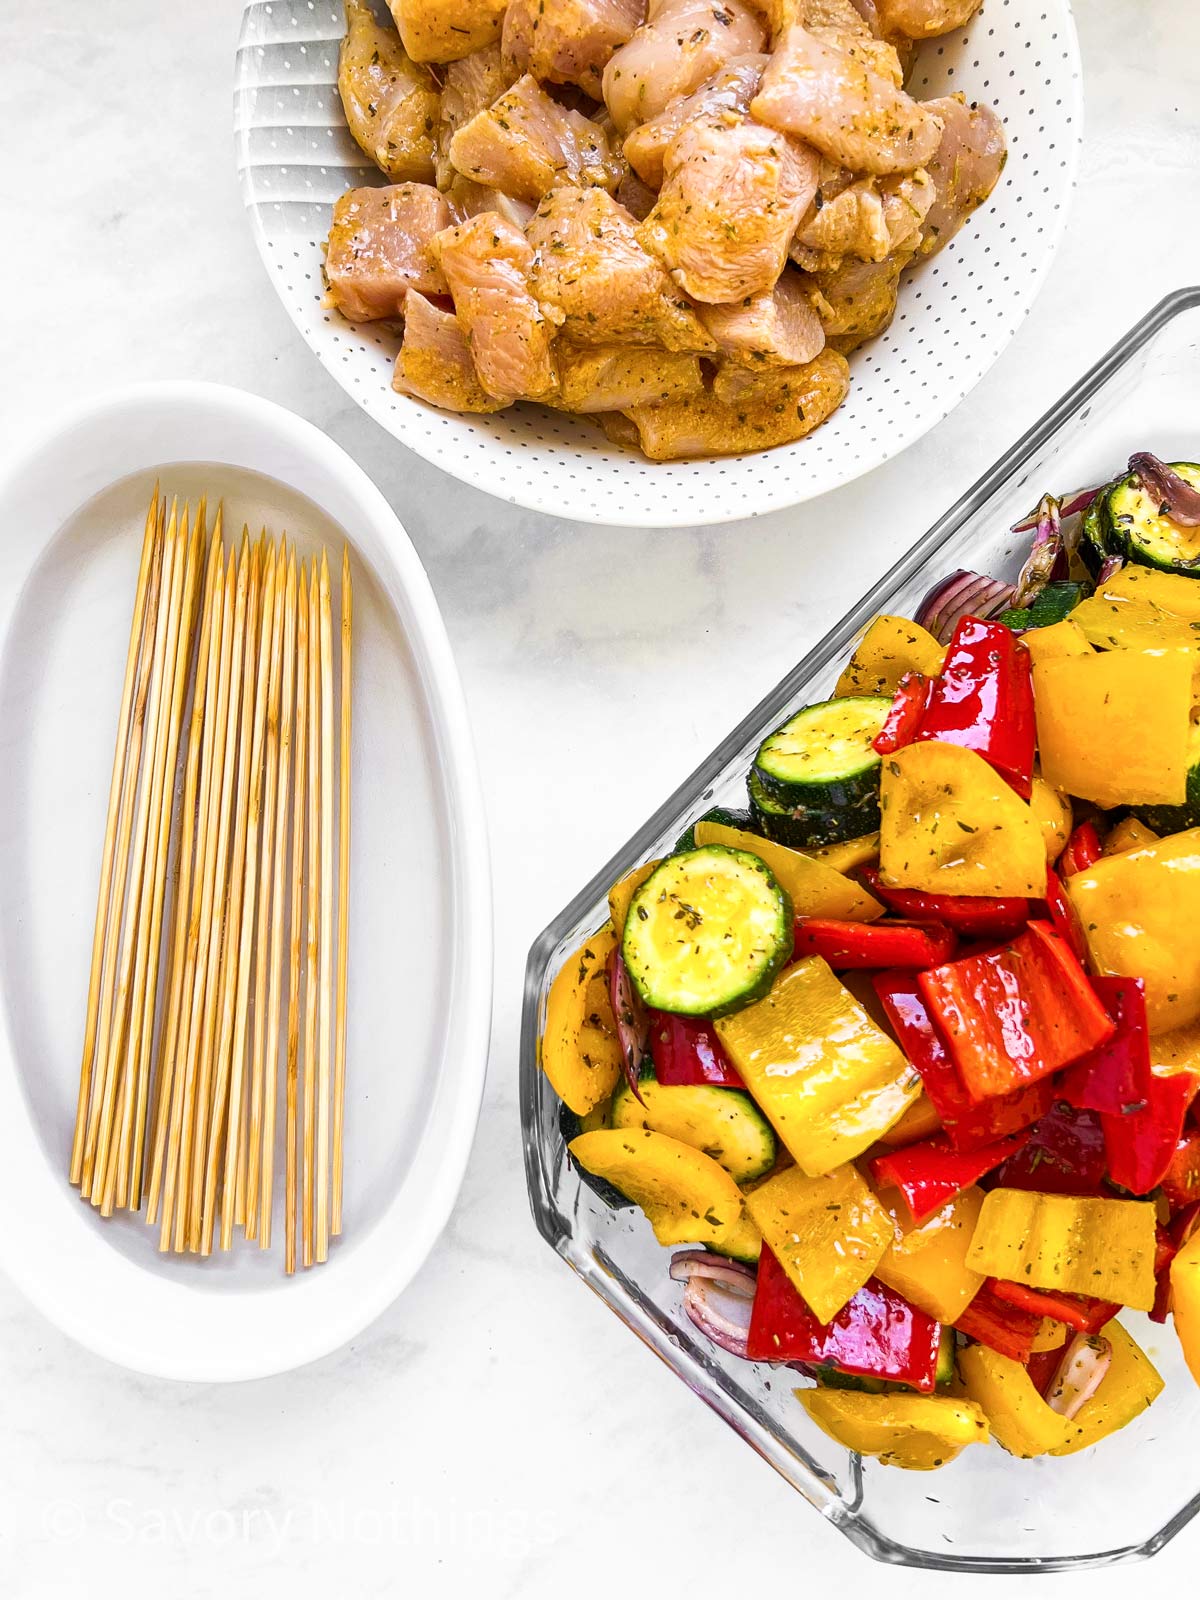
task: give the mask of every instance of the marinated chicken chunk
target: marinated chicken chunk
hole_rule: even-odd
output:
[[[534,213],[534,206],[527,202],[514,199],[495,188],[480,184],[455,172],[444,192],[453,215],[447,221],[462,221],[486,211],[495,211],[520,230],[524,230]]]
[[[874,0],[881,26],[885,32],[899,33],[917,40],[941,35],[963,27],[978,10],[983,0]]]
[[[455,170],[449,156],[449,148],[455,133],[481,111],[486,110],[510,88],[519,74],[509,71],[503,61],[499,44],[494,44],[447,65],[442,75],[443,81],[435,154],[437,181],[440,187],[448,187],[453,180]]]
[[[340,49],[338,87],[350,132],[361,148],[393,182],[429,182],[434,178],[434,138],[439,112],[439,94],[431,73],[411,60],[394,30],[380,26],[366,0],[346,0],[347,30]]]
[[[796,25],[788,31],[764,73],[761,88],[750,109],[757,120],[806,140],[827,157],[857,172],[880,174],[911,171],[925,164],[936,152],[943,128],[938,118],[892,83]]]
[[[396,360],[392,388],[452,412],[489,413],[503,409],[509,402],[492,397],[480,384],[466,338],[454,313],[441,309],[415,290],[408,295],[403,343]]]
[[[824,346],[825,334],[806,283],[800,274],[788,268],[770,291],[730,305],[698,307],[700,319],[720,350],[733,363],[757,369],[804,365],[816,358]]]
[[[886,330],[895,314],[901,274],[913,257],[902,253],[881,263],[849,262],[835,272],[815,275],[815,281],[819,294],[816,305],[829,345],[847,355],[865,342]]]
[[[558,384],[550,349],[553,332],[527,284],[534,254],[524,235],[497,212],[484,212],[435,236],[430,249],[446,275],[459,323],[465,334],[479,380],[488,393],[501,400],[542,399],[554,391]]]
[[[459,59],[498,41],[507,0],[387,0],[405,47],[413,61],[443,63]]]
[[[543,90],[531,75],[526,74],[502,97],[458,129],[448,147],[452,165],[465,176],[534,204],[554,187],[566,183],[615,188],[621,176],[621,163],[614,157],[604,130],[598,123],[573,110],[565,110]]]
[[[811,208],[801,223],[790,252],[795,263],[810,272],[837,270],[846,257],[878,262],[899,251],[915,251],[927,215],[935,200],[934,184],[924,169],[916,172],[882,179],[868,178],[855,181],[819,209]]]
[[[632,130],[625,139],[623,149],[626,160],[647,185],[656,190],[662,187],[664,158],[668,146],[687,124],[706,113],[729,112],[744,113],[757,92],[768,56],[758,54],[733,59],[691,94],[676,99],[660,114]]]
[[[627,410],[635,406],[659,404],[702,391],[704,385],[698,355],[642,347],[617,345],[586,348],[562,346],[557,349],[559,392],[555,403],[572,412],[586,414]]]
[[[626,44],[645,20],[647,0],[510,0],[504,19],[502,37],[504,54],[516,74],[527,71],[540,79],[577,86],[594,99],[602,99],[602,72],[617,49]]]
[[[677,97],[691,93],[733,57],[761,52],[767,39],[762,15],[743,0],[650,0],[647,21],[611,59],[603,73],[603,96],[618,128],[622,133],[660,114]]]
[[[409,290],[432,295],[449,293],[445,277],[429,250],[430,240],[451,222],[450,208],[445,198],[429,184],[408,184],[350,190],[336,201],[324,268],[330,290],[324,302],[340,311],[350,321],[366,321],[403,315]]]
[[[771,289],[782,271],[792,237],[815,192],[819,165],[812,149],[747,118],[703,116],[687,125],[671,144],[665,157],[664,182],[655,208],[639,229],[639,239],[670,271],[676,282],[695,300],[724,305]]]
[[[637,426],[642,450],[653,460],[671,460],[763,450],[798,440],[820,425],[842,402],[849,387],[849,369],[844,357],[831,350],[825,350],[809,365],[779,374],[778,381],[767,393],[727,404],[710,391],[655,406],[630,408],[628,414]]]
[[[924,257],[935,253],[953,238],[973,211],[989,197],[1005,165],[1007,153],[1003,127],[997,114],[986,105],[967,106],[961,94],[927,102],[944,123],[941,143],[927,166],[936,196],[924,222],[920,253]]]
[[[579,345],[657,345],[672,351],[706,352],[715,347],[696,314],[663,268],[640,244],[634,220],[605,190],[560,186],[542,202],[526,233],[536,255],[529,283],[544,312],[560,325],[563,338]]]
[[[791,26],[800,25],[816,38],[850,55],[864,66],[886,78],[898,87],[903,85],[904,72],[900,57],[893,43],[869,23],[852,0],[769,0],[767,7],[772,39],[779,42]]]

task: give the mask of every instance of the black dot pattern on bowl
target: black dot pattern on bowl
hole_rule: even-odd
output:
[[[1004,122],[1010,153],[1005,175],[989,202],[937,259],[907,273],[892,329],[853,356],[851,393],[834,417],[805,441],[753,456],[659,465],[611,447],[594,425],[528,405],[481,418],[447,415],[392,391],[390,383],[399,337],[384,325],[350,325],[323,306],[323,246],[333,202],[348,188],[381,180],[346,130],[336,89],[338,45],[345,27],[341,0],[252,0],[243,13],[235,93],[235,130],[242,195],[270,278],[302,336],[345,390],[396,438],[442,469],[518,504],[579,520],[682,525],[741,518],[801,502],[851,480],[896,454],[948,414],[991,366],[1020,325],[1052,260],[1066,218],[1081,135],[1080,63],[1069,0],[987,0],[967,29],[922,47],[910,76],[909,89],[919,100],[959,91],[995,105]]]

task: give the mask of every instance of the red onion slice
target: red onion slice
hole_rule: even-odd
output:
[[[1088,509],[1097,496],[1108,484],[1075,492],[1060,501],[1060,512],[1063,519],[1077,515]],[[1014,525],[1011,530],[1015,533],[1032,532],[1038,525],[1040,511],[1040,507]]]
[[[1011,605],[1014,591],[1012,585],[988,576],[960,569],[942,581],[926,596],[919,609],[915,620],[943,644],[948,644],[959,621],[968,614],[986,621]]]
[[[609,968],[609,991],[626,1082],[641,1105],[645,1105],[639,1086],[640,1073],[649,1051],[650,1020],[648,1013],[631,980],[619,948],[613,952]]]
[[[1200,491],[1184,479],[1170,467],[1148,452],[1141,452],[1131,456],[1128,463],[1130,472],[1136,474],[1147,494],[1158,500],[1161,515],[1185,527],[1200,526]]]
[[[1018,578],[1013,604],[1019,608],[1027,607],[1045,588],[1052,578],[1064,552],[1063,547],[1061,506],[1053,496],[1046,495],[1040,503],[1033,546]]]
[[[748,1336],[752,1311],[753,1299],[715,1280],[694,1275],[688,1282],[683,1297],[684,1310],[695,1326],[720,1348],[748,1360]]]
[[[1113,1355],[1111,1341],[1096,1335],[1077,1334],[1068,1345],[1046,1396],[1046,1402],[1051,1409],[1068,1420],[1073,1419],[1096,1392],[1110,1368]]]
[[[689,1282],[694,1278],[723,1283],[735,1291],[752,1298],[755,1292],[757,1279],[756,1271],[744,1263],[701,1249],[681,1251],[673,1257],[669,1268],[670,1277],[676,1281]]]
[[[1097,576],[1097,587],[1100,587],[1125,566],[1125,558],[1119,554],[1111,554],[1104,559]]]

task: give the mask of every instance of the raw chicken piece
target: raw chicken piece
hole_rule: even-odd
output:
[[[637,237],[634,219],[604,190],[561,186],[544,199],[526,233],[536,253],[530,285],[544,311],[561,326],[562,336],[579,345],[656,345],[671,351],[711,352],[715,344],[662,266],[644,250]]]
[[[836,272],[817,275],[815,280],[819,293],[816,305],[830,345],[845,355],[887,329],[895,313],[901,273],[911,260],[911,254],[902,253],[881,263],[849,262]]]
[[[744,406],[778,398],[781,385],[786,388],[797,381],[798,368],[794,366],[778,367],[750,367],[741,362],[725,358],[719,364],[712,383],[712,395],[726,406]]]
[[[624,141],[624,155],[636,173],[654,190],[662,187],[664,158],[668,146],[687,124],[706,112],[730,111],[744,113],[757,92],[763,70],[769,58],[762,53],[733,59],[691,94],[676,99],[660,114],[631,131]]]
[[[443,409],[456,412],[490,413],[503,409],[509,402],[490,396],[480,383],[465,336],[454,313],[440,309],[415,290],[408,295],[403,343],[397,358],[392,383],[394,390],[416,397]]]
[[[826,338],[805,281],[793,270],[785,270],[771,291],[731,305],[698,307],[700,319],[726,357],[755,370],[808,364],[821,352]]]
[[[637,427],[631,418],[619,412],[589,414],[588,420],[594,423],[603,431],[609,442],[623,449],[640,449],[640,441]]]
[[[448,221],[462,221],[486,211],[497,212],[522,232],[534,214],[534,207],[527,202],[516,200],[494,188],[482,185],[455,172],[445,192],[452,214]]]
[[[645,20],[646,0],[510,0],[504,19],[502,40],[505,56],[516,74],[527,71],[542,80],[577,85],[594,99],[602,99],[602,73],[615,51],[626,43]]]
[[[673,141],[666,154],[664,183],[654,210],[638,230],[640,241],[667,266],[678,284],[696,301],[725,304],[768,291],[780,276],[793,235],[816,190],[819,168],[815,152],[779,132],[727,113],[693,120]]]
[[[507,0],[387,0],[407,51],[414,61],[442,63],[454,61],[496,42],[500,37],[503,16]]]
[[[795,25],[789,30],[764,73],[762,86],[750,109],[758,120],[808,141],[824,154],[854,171],[881,174],[910,171],[925,164],[936,151],[942,133],[942,121],[892,83]]]
[[[449,146],[450,161],[461,174],[534,204],[559,184],[595,184],[614,188],[622,175],[602,126],[576,111],[565,110],[545,92],[531,75],[526,74],[499,100],[458,129]]]
[[[767,36],[761,16],[743,0],[651,0],[647,22],[610,60],[603,74],[603,96],[618,128],[625,134],[634,126],[660,114],[676,98],[690,93],[733,57],[762,52]]]
[[[985,105],[967,107],[961,94],[927,102],[945,124],[939,148],[927,166],[937,196],[924,221],[920,255],[929,256],[949,242],[971,214],[990,195],[1004,167],[1007,155],[1003,126],[995,112]]]
[[[778,42],[791,26],[798,24],[823,42],[844,51],[866,67],[902,87],[904,74],[900,57],[893,43],[872,27],[852,0],[766,0],[765,9],[771,25],[771,37]]]
[[[867,178],[856,181],[819,209],[811,208],[799,228],[790,253],[799,266],[811,272],[836,270],[847,256],[876,263],[901,250],[910,253],[916,248],[926,217],[935,200],[934,184],[924,169],[883,179]]]
[[[883,31],[899,33],[914,39],[923,39],[951,32],[965,25],[980,7],[982,0],[874,0]]]
[[[704,388],[698,355],[633,346],[604,346],[593,348],[566,347],[558,349],[559,394],[555,403],[574,413],[620,412],[638,405],[654,405],[699,392]]]
[[[843,356],[826,349],[811,364],[777,375],[777,382],[767,394],[727,405],[710,391],[657,406],[632,408],[628,413],[638,428],[642,450],[654,461],[758,451],[795,441],[819,426],[841,403],[849,387],[849,369]]]
[[[366,0],[346,0],[347,31],[340,48],[338,86],[349,129],[359,146],[393,182],[426,182],[434,179],[433,138],[439,112],[439,95],[432,75],[409,58],[395,32],[379,25]]]
[[[354,189],[342,195],[335,204],[325,266],[329,289],[325,303],[339,310],[350,321],[365,321],[402,315],[409,289],[432,295],[449,293],[444,275],[427,248],[432,238],[452,221],[446,198],[427,184]]]
[[[465,334],[481,385],[498,400],[541,399],[553,392],[558,384],[550,348],[553,333],[528,286],[527,278],[534,254],[524,235],[497,212],[484,212],[435,236],[430,250],[440,263],[454,299],[458,321]]]
[[[449,148],[455,132],[481,111],[486,109],[512,86],[519,74],[509,71],[504,65],[499,44],[494,44],[449,64],[444,70],[439,123],[435,151],[438,186],[446,189],[454,179],[454,169],[449,156]]]

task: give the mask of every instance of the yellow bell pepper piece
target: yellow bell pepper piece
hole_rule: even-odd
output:
[[[1134,602],[1153,607],[1166,615],[1200,623],[1200,587],[1194,578],[1163,572],[1153,568],[1128,563],[1096,590],[1097,595],[1111,602]]]
[[[1124,1427],[1153,1403],[1164,1387],[1163,1380],[1149,1359],[1119,1322],[1113,1320],[1103,1328],[1101,1336],[1109,1341],[1112,1353],[1110,1366],[1097,1391],[1067,1423],[1067,1439],[1050,1453],[1060,1456],[1072,1454],[1084,1449]]]
[[[925,1139],[940,1131],[943,1125],[941,1118],[926,1093],[922,1092],[894,1125],[879,1136],[879,1143],[890,1148],[900,1148]]]
[[[745,1195],[746,1207],[794,1287],[822,1322],[830,1322],[868,1279],[895,1236],[892,1220],[853,1165],[848,1164],[821,1177],[809,1177],[795,1167],[777,1174]]]
[[[1102,650],[1154,651],[1172,649],[1195,650],[1200,644],[1200,624],[1169,615],[1147,603],[1114,601],[1098,593],[1080,604],[1072,614],[1072,621],[1091,644]]]
[[[810,956],[787,968],[764,999],[715,1023],[723,1045],[758,1104],[799,1166],[812,1176],[828,1173],[863,1152],[897,1121],[921,1093],[921,1080],[893,1039],[882,1031],[820,956]]]
[[[1154,843],[1160,836],[1138,819],[1132,815],[1125,818],[1114,826],[1103,840],[1102,847],[1102,856],[1108,856],[1118,854]]]
[[[878,831],[852,840],[803,850],[798,852],[843,874],[849,874],[877,861],[879,853],[879,833]]]
[[[612,924],[608,924],[565,959],[550,988],[540,1049],[540,1063],[560,1099],[576,1114],[582,1116],[610,1097],[622,1072],[622,1058],[609,996],[607,964],[617,941]]]
[[[928,631],[908,619],[882,614],[870,624],[855,649],[835,688],[835,696],[893,694],[903,676],[910,671],[934,677],[941,672],[945,650]]]
[[[1034,1353],[1041,1353],[1064,1348],[1068,1341],[1074,1337],[1075,1331],[1064,1324],[1050,1318],[1043,1318],[1040,1328],[1034,1338],[1032,1348]]]
[[[589,1172],[609,1182],[644,1211],[660,1244],[670,1246],[685,1243],[714,1243],[738,1223],[745,1200],[730,1175],[711,1157],[666,1135],[642,1129],[602,1129],[578,1135],[569,1145],[570,1154]]]
[[[1007,896],[1044,896],[1046,883],[1046,855],[1041,826],[1033,812],[979,754],[954,745],[934,741],[910,745],[882,761],[880,869],[888,885],[937,893]]]
[[[1063,657],[1092,655],[1092,646],[1069,616],[1059,623],[1043,628],[1034,629],[1024,634],[1021,641],[1034,663]]]
[[[958,1367],[968,1396],[980,1406],[989,1423],[991,1435],[1007,1451],[1017,1457],[1028,1459],[1058,1450],[1067,1442],[1069,1424],[1048,1405],[1035,1386],[1025,1366],[984,1345],[974,1344],[958,1352]]]
[[[1144,980],[1150,1032],[1166,1032],[1200,1019],[1200,941],[1193,932],[1200,924],[1200,829],[1191,829],[1102,860],[1066,879],[1066,887],[1083,929],[1094,969],[1099,974],[1135,974]]]
[[[1182,804],[1186,798],[1193,662],[1185,650],[1149,651],[1118,649],[1084,657],[1036,662],[1033,669],[1039,754],[1043,776],[1056,788],[1106,807],[1143,803]]]
[[[695,825],[696,846],[716,844],[751,853],[767,864],[781,886],[790,896],[796,915],[814,916],[839,920],[871,921],[883,915],[884,907],[863,888],[823,861],[750,833],[713,822],[701,821]]]
[[[998,1187],[986,1195],[968,1257],[968,1264],[983,1274],[1033,1287],[1078,1293],[1147,1311],[1153,1308],[1155,1294],[1156,1206],[1151,1202],[1044,1194]]]
[[[612,924],[618,938],[623,934],[632,900],[637,891],[661,864],[661,860],[656,859],[635,867],[617,882],[609,891],[608,900]]]
[[[954,1325],[983,1285],[984,1277],[966,1263],[984,1197],[978,1186],[964,1190],[925,1223],[916,1226],[900,1198],[886,1191],[879,1197],[891,1214],[900,1235],[876,1266],[875,1276],[942,1324]]]
[[[988,1422],[981,1408],[971,1402],[944,1396],[863,1393],[854,1391],[818,1388],[793,1391],[815,1424],[834,1441],[859,1454],[878,1458],[882,1463],[911,1470],[932,1470],[954,1459],[967,1445],[989,1441]]]
[[[762,1244],[762,1234],[745,1205],[737,1221],[711,1241],[711,1248],[718,1253],[725,1254],[749,1264],[757,1263],[761,1254]]]
[[[1033,775],[1032,792],[1029,805],[1041,831],[1047,862],[1053,864],[1066,846],[1073,826],[1073,810],[1069,796],[1055,789],[1038,773]]]
[[[1194,1234],[1172,1261],[1170,1269],[1171,1299],[1174,1322],[1186,1362],[1194,1380],[1200,1385],[1200,1232]]]

